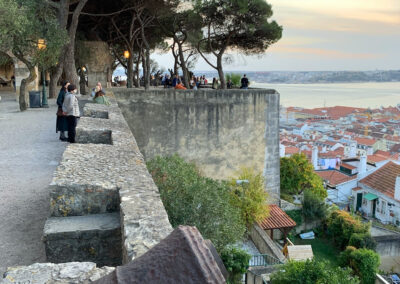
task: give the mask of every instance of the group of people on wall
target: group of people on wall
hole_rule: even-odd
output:
[[[176,75],[171,79],[169,75],[167,74],[163,77],[162,82],[164,88],[170,88],[181,89],[186,90],[187,88],[183,84],[183,76]],[[208,82],[205,75],[198,77],[193,75],[190,79],[189,83],[190,89],[196,90],[199,88],[203,88],[207,86]],[[241,79],[241,84],[240,89],[248,89],[249,81],[245,73]],[[214,89],[220,89],[220,83],[218,79],[214,77],[212,81],[211,88]],[[229,79],[227,82],[227,88],[230,89],[234,88],[232,81]]]
[[[75,143],[76,132],[76,128],[80,115],[79,102],[77,96],[77,87],[69,82],[64,82],[61,88],[57,98],[57,102],[58,108],[57,113],[56,128],[56,132],[60,132],[60,137],[58,138],[62,141],[67,141],[71,143]],[[93,102],[98,104],[111,105],[103,90],[100,82],[98,82],[96,86],[92,91]],[[66,136],[66,132],[68,132],[68,136]]]

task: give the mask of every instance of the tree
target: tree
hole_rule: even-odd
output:
[[[264,188],[265,187],[264,180],[262,173],[255,173],[254,169],[246,168],[242,168],[238,173],[237,178],[231,181],[231,204],[240,209],[242,221],[250,228],[255,222],[260,222],[267,217],[269,212],[267,202],[268,195]],[[248,183],[237,184],[235,180],[247,180]]]
[[[327,204],[325,204],[324,199],[311,190],[305,190],[304,193],[303,204],[302,202],[303,207],[304,208],[302,208],[305,219],[310,221],[315,220],[324,220],[327,214]]]
[[[366,248],[371,250],[375,250],[376,248],[377,243],[376,242],[369,232],[365,233],[353,233],[350,238],[349,242],[349,246],[353,246],[357,248]]]
[[[219,76],[221,83],[221,87],[225,89],[226,85],[223,69],[223,56],[228,49],[235,49],[243,51],[247,54],[259,54],[264,53],[267,48],[281,38],[282,34],[282,27],[278,25],[275,21],[268,21],[273,14],[271,5],[264,0],[196,0],[195,11],[203,18],[204,37],[199,41],[197,47],[200,54],[209,65],[218,71]],[[213,63],[207,58],[206,53],[215,57],[215,63]]]
[[[17,1],[13,0],[0,0],[0,25],[2,28],[0,31],[0,50],[5,52],[11,51],[15,57],[25,64],[29,72],[29,77],[22,79],[20,87],[19,103],[21,111],[26,110],[27,104],[26,86],[36,79],[37,75],[34,67],[38,65],[42,68],[46,69],[56,64],[65,33],[61,30],[59,26],[54,13],[45,0],[21,0]],[[43,40],[39,46],[39,40]]]
[[[315,194],[321,198],[327,198],[327,193],[323,185],[322,179],[315,173],[312,164],[308,161],[306,156],[302,153],[296,154],[290,157],[285,157],[281,158],[280,168],[281,190],[283,194],[298,195],[304,191],[308,189],[315,193]]]
[[[229,276],[228,283],[236,284],[237,283],[241,284],[241,276],[247,271],[251,257],[247,252],[239,248],[233,247],[228,246],[222,250],[221,254],[221,258],[224,263],[225,268],[229,271]]]
[[[359,279],[351,274],[351,269],[347,268],[343,269],[338,267],[331,267],[328,262],[314,260],[300,261],[290,261],[284,265],[277,271],[272,274],[270,278],[272,284],[356,284],[360,283]]]
[[[328,232],[332,237],[335,242],[339,248],[344,249],[349,243],[351,236],[355,233],[369,233],[369,223],[365,224],[358,219],[352,216],[348,212],[341,210],[336,210],[331,213],[327,220],[327,226]]]
[[[359,249],[352,247],[347,247],[345,251],[341,253],[340,257],[340,261],[342,266],[348,266],[352,268],[355,274],[359,276],[361,280],[361,283],[366,284],[371,284],[375,283],[376,275],[378,268],[380,264],[380,258],[378,254],[371,250],[363,248]]]
[[[240,218],[240,210],[230,204],[230,188],[228,183],[214,180],[201,176],[195,164],[185,162],[180,156],[175,155],[166,157],[156,157],[148,162],[147,166],[155,182],[159,189],[162,201],[167,212],[171,223],[173,227],[180,225],[187,225],[196,226],[204,237],[211,240],[219,252],[227,245],[233,243],[242,238],[245,231],[245,226]]]

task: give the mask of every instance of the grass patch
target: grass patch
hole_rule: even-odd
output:
[[[338,257],[340,252],[329,239],[328,239],[317,237],[313,240],[303,240],[298,237],[297,236],[294,240],[294,244],[297,245],[311,245],[313,250],[315,260],[325,260],[327,261],[334,267],[338,266]]]

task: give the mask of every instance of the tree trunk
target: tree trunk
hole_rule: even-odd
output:
[[[127,88],[133,88],[133,69],[133,60],[132,56],[133,54],[130,49],[130,52],[129,50],[130,55],[128,59],[127,68]]]
[[[61,75],[62,75],[63,68],[63,64],[61,61],[57,66],[50,71],[49,93],[49,95],[50,98],[54,98],[58,95],[57,88],[57,84]]]
[[[145,90],[149,90],[150,86],[150,79],[151,73],[150,75],[151,70],[150,63],[150,49],[148,48],[147,47],[145,53],[146,57],[146,61],[145,59],[146,67],[146,76],[144,78]]]
[[[75,39],[77,27],[78,26],[79,16],[83,8],[86,4],[88,0],[80,0],[78,4],[73,13],[72,19],[68,30],[69,36],[69,43],[66,45],[64,55],[65,55],[64,60],[64,72],[67,80],[72,84],[77,86],[79,81],[76,69],[75,62]]]
[[[23,111],[27,109],[28,105],[28,96],[26,90],[26,86],[32,82],[37,78],[37,75],[33,66],[28,66],[29,72],[30,72],[28,77],[21,80],[20,91],[19,98],[19,102],[20,110]]]
[[[190,89],[190,81],[189,74],[188,70],[186,66],[186,61],[185,61],[183,52],[182,43],[177,42],[178,46],[178,47],[180,62],[181,70],[182,68],[183,78],[184,84],[187,89]]]
[[[140,53],[135,64],[135,71],[134,82],[136,88],[140,87],[140,78],[139,69],[141,57]]]
[[[144,82],[146,77],[147,70],[146,57],[147,56],[142,56],[142,62],[143,76],[143,80],[144,84],[146,83]],[[141,83],[141,79],[139,82]]]
[[[224,74],[223,70],[222,61],[222,54],[217,57],[217,69],[221,84],[220,87],[222,89],[226,89],[226,83]]]

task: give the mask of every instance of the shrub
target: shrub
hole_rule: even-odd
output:
[[[289,211],[285,211],[285,212],[289,217],[295,221],[297,225],[295,226],[300,226],[302,223],[302,210],[287,210]]]
[[[172,226],[185,225],[196,226],[204,238],[211,240],[219,252],[227,245],[233,243],[242,238],[246,229],[245,225],[242,222],[239,209],[231,205],[230,200],[230,185],[226,182],[222,182],[201,176],[195,164],[185,162],[182,158],[177,155],[166,157],[156,157],[148,162],[147,166],[155,182],[159,189],[160,195]]]
[[[349,242],[349,246],[353,246],[357,248],[365,248],[373,250],[377,249],[376,248],[376,242],[372,237],[369,232],[367,233],[353,233],[350,238]]]
[[[228,246],[222,250],[221,254],[221,258],[224,263],[225,267],[229,273],[229,277],[228,281],[231,283],[241,283],[241,275],[247,271],[251,257],[247,252],[241,249],[233,247]]]
[[[280,169],[281,189],[281,193],[289,195],[299,195],[304,191],[308,189],[313,191],[317,195],[323,199],[327,197],[327,192],[323,185],[323,181],[314,171],[313,165],[308,161],[306,155],[302,153],[300,154],[295,154],[290,157],[285,157],[281,158]]]
[[[355,233],[367,233],[369,230],[369,224],[363,224],[359,219],[352,216],[347,212],[342,210],[337,210],[332,212],[327,220],[327,226],[328,232],[333,239],[337,246],[342,249],[347,246],[351,237]]]
[[[226,77],[226,81],[231,80],[234,87],[240,87],[241,81],[241,75],[239,74],[233,73],[229,73],[231,74],[226,74],[225,77]]]
[[[374,284],[380,263],[380,259],[378,254],[371,250],[363,248],[359,249],[355,249],[354,247],[349,247],[341,254],[340,259],[341,265],[344,266],[346,265],[352,268],[354,273],[359,276],[363,284]]]
[[[300,261],[290,261],[284,265],[282,267],[279,271],[275,272],[271,275],[271,283],[274,284],[356,284],[360,283],[358,278],[351,275],[351,269],[344,269],[337,267],[331,267],[328,262],[314,260]]]
[[[255,173],[255,171],[249,168],[242,168],[238,174],[238,178],[231,180],[231,204],[236,207],[240,209],[242,221],[250,228],[255,222],[260,222],[265,219],[268,215],[268,206],[266,202],[269,195],[265,192],[264,185],[264,179],[262,173]],[[241,180],[248,180],[248,183],[243,183],[240,185],[235,184],[237,179]]]
[[[324,201],[324,198],[322,198],[314,192],[311,190],[305,190],[304,194],[303,205],[303,213],[306,220],[323,220],[326,218],[327,212],[327,206]]]

